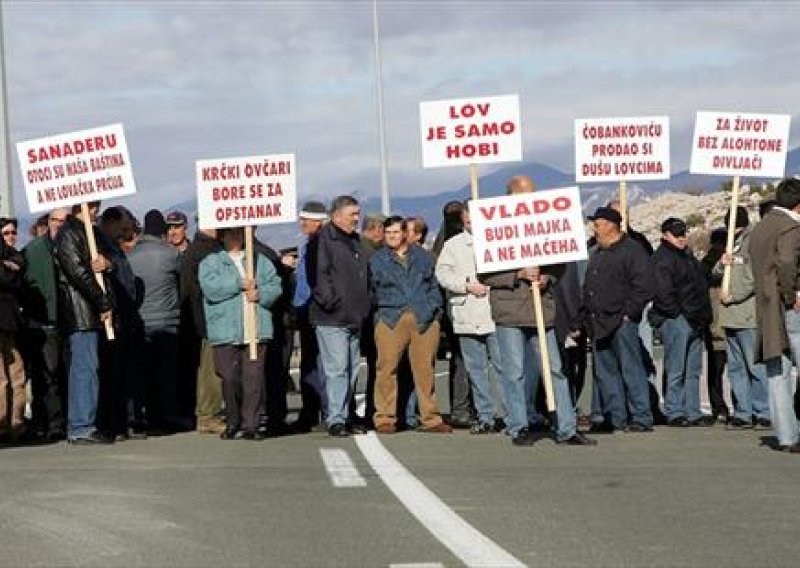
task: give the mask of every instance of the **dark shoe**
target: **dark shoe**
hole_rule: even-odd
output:
[[[348,433],[360,435],[368,433],[368,428],[364,425],[359,422],[354,423],[350,423],[346,425],[346,430],[347,428]]]
[[[311,422],[302,420],[298,420],[291,424],[291,427],[294,433],[302,434],[306,433],[310,433],[316,424],[312,424]]]
[[[722,409],[718,410],[714,410],[711,416],[714,422],[719,422],[724,424],[728,424],[730,420],[730,415],[728,409]]]
[[[473,423],[468,419],[455,419],[451,418],[449,421],[449,425],[455,429],[470,429]]]
[[[470,429],[470,434],[475,435],[479,435],[493,433],[494,429],[492,425],[486,422],[475,422]]]
[[[127,435],[128,439],[133,440],[147,440],[147,431],[143,429],[128,428]]]
[[[529,432],[534,433],[544,433],[548,431],[549,427],[546,422],[536,422],[534,423],[529,423],[528,428]]]
[[[113,439],[97,431],[95,431],[85,437],[75,438],[68,439],[68,443],[72,445],[106,445],[115,443]]]
[[[220,438],[224,440],[233,440],[240,436],[239,430],[234,428],[227,428],[220,434]]]
[[[392,434],[396,433],[397,429],[394,424],[380,424],[375,427],[375,431],[380,434]]]
[[[694,420],[688,421],[688,425],[694,427],[709,427],[714,425],[716,421],[713,417],[709,416],[702,416]]]
[[[499,417],[494,418],[493,426],[493,430],[498,433],[502,432],[506,429],[507,425],[504,419]]]
[[[653,427],[640,424],[636,423],[631,423],[626,427],[626,432],[633,433],[643,433],[654,432]]]
[[[241,434],[240,439],[252,441],[263,441],[267,437],[259,431],[257,430],[255,431],[242,431]]]
[[[754,425],[750,422],[737,417],[732,418],[727,426],[727,429],[734,430],[752,429]]]
[[[453,433],[453,427],[443,422],[442,422],[434,426],[426,427],[419,428],[419,431],[426,433]]]
[[[125,433],[119,433],[114,436],[114,439],[115,443],[124,442],[129,440],[129,436]]]
[[[611,423],[605,422],[599,423],[593,423],[589,428],[589,432],[595,434],[609,434],[613,433],[615,429]]]
[[[757,429],[764,429],[768,430],[772,429],[772,424],[771,420],[763,418],[756,418],[753,425]]]
[[[684,417],[679,417],[670,420],[666,423],[670,427],[686,427],[690,426],[690,422]]]
[[[562,440],[557,440],[557,444],[562,444],[580,446],[593,446],[598,444],[597,440],[589,438],[585,436],[580,432],[576,432],[574,435],[569,438]]]
[[[289,435],[294,433],[294,431],[285,421],[267,421],[265,425],[259,429],[264,436],[265,437],[277,437]]]
[[[344,424],[338,423],[339,424],[334,424],[330,426],[328,430],[329,436],[334,437],[348,437],[350,434],[348,430]]]
[[[800,442],[792,445],[781,445],[777,447],[778,451],[796,454],[800,454]]]
[[[522,428],[516,436],[512,437],[512,444],[515,446],[534,446],[535,440],[530,431],[526,428]]]

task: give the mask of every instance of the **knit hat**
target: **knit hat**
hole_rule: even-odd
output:
[[[746,228],[749,224],[749,215],[745,207],[739,205],[736,210],[735,221],[735,228]],[[730,220],[730,211],[727,212],[725,219],[726,228]]]
[[[154,236],[161,237],[167,233],[167,225],[163,215],[158,209],[152,209],[145,214],[144,221],[144,234]]]

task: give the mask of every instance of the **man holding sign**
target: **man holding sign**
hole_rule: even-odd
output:
[[[54,255],[58,269],[58,294],[59,324],[69,346],[70,357],[68,369],[68,411],[67,430],[68,442],[75,444],[103,444],[113,442],[96,429],[99,386],[98,365],[98,348],[101,330],[104,322],[111,321],[113,302],[104,273],[112,267],[110,263],[102,253],[92,259],[85,225],[94,223],[99,207],[99,202],[90,202],[87,208],[89,218],[82,218],[80,205],[74,207],[71,215],[57,235],[54,245]],[[105,282],[105,291],[100,285],[95,274],[100,274]],[[99,245],[99,239],[94,240]]]

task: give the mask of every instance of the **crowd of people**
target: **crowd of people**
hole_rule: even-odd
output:
[[[618,431],[648,433],[654,426],[707,427],[723,422],[730,429],[774,429],[777,449],[800,454],[793,361],[800,361],[800,179],[790,178],[779,184],[774,199],[763,204],[757,224],[742,206],[736,210],[733,254],[726,254],[726,228],[712,231],[709,251],[699,260],[688,246],[686,222],[673,216],[663,221],[658,248],[624,222],[618,201],[599,208],[588,219],[594,228],[586,261],[484,274],[477,274],[468,204],[456,201],[444,205],[441,227],[431,248],[426,247],[428,226],[422,217],[363,215],[357,199],[343,194],[327,206],[314,200],[303,204],[298,219],[304,239],[299,247],[278,252],[255,239],[253,271],[248,270],[244,228],[199,229],[190,240],[186,214],[149,210],[141,223],[122,205],[100,210],[100,203],[53,211],[32,226],[32,240],[18,252],[16,219],[0,219],[0,357],[0,435],[4,443],[67,441],[72,444],[103,444],[189,430],[249,441],[325,427],[330,436],[342,437],[372,429],[385,436],[406,428],[441,435],[462,427],[477,435],[505,432],[514,446],[530,446],[548,434],[560,445],[594,446],[598,435]],[[287,391],[293,384],[289,367],[298,337],[301,407],[296,420],[288,424]],[[435,389],[435,363],[449,351],[449,415],[442,417]],[[593,374],[590,415],[579,417],[578,402],[591,356]],[[655,387],[654,332],[663,344],[663,405]],[[364,358],[367,382],[364,416],[358,413],[353,394]],[[548,413],[542,386],[543,348],[549,361],[554,409]],[[540,343],[531,292],[535,286],[541,295],[546,336]],[[536,191],[532,179],[517,175],[506,184],[509,195]],[[701,411],[700,378],[706,368],[711,414]],[[726,364],[734,408],[726,405],[722,379]],[[90,253],[89,233],[94,235],[97,255]]]

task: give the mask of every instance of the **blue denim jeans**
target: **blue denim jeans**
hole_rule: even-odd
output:
[[[495,380],[500,377],[501,370],[500,359],[500,350],[496,334],[492,333],[486,335],[459,335],[459,341],[464,361],[472,386],[473,400],[477,411],[479,422],[492,424],[495,417],[501,414],[500,410],[495,408],[490,385],[490,372],[494,374]]]
[[[359,330],[340,327],[318,326],[316,329],[321,365],[325,379],[328,402],[328,411],[327,422],[329,426],[346,423],[349,411],[349,404],[353,394],[358,375],[360,360],[360,350],[359,346],[360,336]]]
[[[525,387],[526,381],[525,363],[525,350],[530,349],[533,353],[534,372],[532,373],[534,388],[538,388],[541,372],[538,339],[534,328],[518,328],[497,326],[496,333],[500,351],[501,373],[501,385],[507,410],[507,431],[512,436],[516,436],[523,427],[528,427],[528,394]],[[567,439],[576,433],[576,416],[567,379],[562,370],[561,362],[554,330],[550,329],[546,333],[547,347],[551,365],[551,371],[556,409],[556,424],[554,429],[557,441]]]
[[[792,375],[792,360],[783,356],[765,361],[768,389],[769,402],[773,426],[779,444],[786,446],[795,444],[799,441],[798,423],[793,406],[793,400],[795,381]],[[796,364],[800,359],[800,314],[795,310],[789,310],[786,314],[785,319],[786,329],[793,358]]]
[[[98,355],[99,331],[78,331],[68,335],[70,355],[68,375],[68,408],[67,435],[69,439],[85,438],[93,433],[96,429],[96,416],[98,405],[99,383],[98,370],[99,364]]]
[[[763,364],[755,363],[754,358],[756,335],[756,329],[741,329],[725,328],[728,374],[735,399],[734,417],[748,422],[754,417],[765,419],[770,419],[769,405],[767,391],[766,371]]]
[[[664,352],[664,371],[667,381],[667,391],[665,397],[665,413],[668,421],[683,417],[691,421],[701,418],[699,384],[702,367],[703,341],[700,332],[692,328],[683,315],[665,320],[660,327]]]
[[[628,414],[632,423],[648,427],[652,426],[653,421],[649,398],[648,375],[642,360],[638,323],[623,320],[620,326],[611,336],[595,342],[593,355],[595,378],[597,384],[599,397],[602,401],[602,411],[606,420],[615,428],[622,429],[628,424]]]

